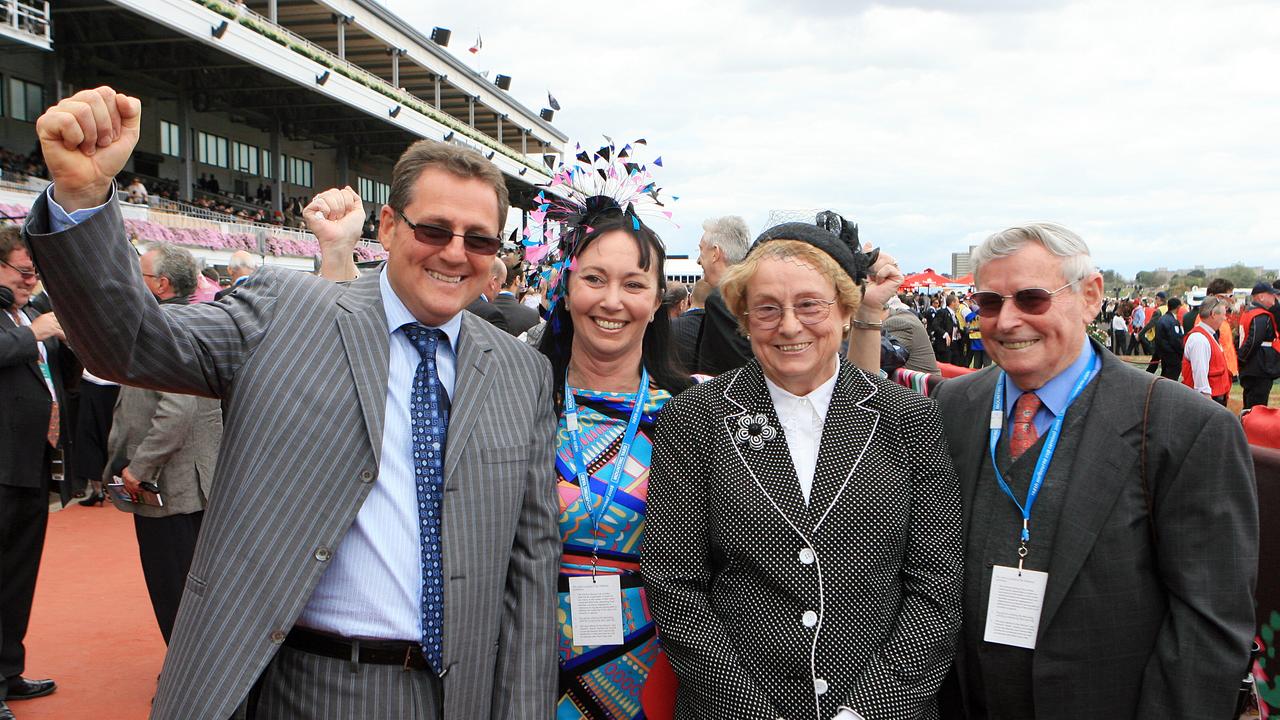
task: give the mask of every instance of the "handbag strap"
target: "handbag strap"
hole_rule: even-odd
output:
[[[1148,518],[1148,525],[1153,545],[1153,548],[1158,546],[1158,538],[1155,523],[1153,499],[1150,492],[1147,474],[1147,442],[1148,436],[1149,414],[1154,389],[1157,383],[1161,380],[1163,376],[1156,375],[1150,383],[1146,395],[1143,412],[1142,433],[1140,455],[1140,472],[1143,492]]]

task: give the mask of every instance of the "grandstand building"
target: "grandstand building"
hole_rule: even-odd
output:
[[[551,168],[562,159],[567,137],[550,124],[551,111],[534,112],[454,57],[452,52],[372,0],[19,0],[0,0],[0,215],[21,215],[43,186],[34,122],[48,104],[77,90],[107,84],[142,99],[144,111],[140,142],[120,185],[139,177],[149,191],[146,201],[124,207],[135,240],[174,240],[216,265],[241,246],[265,253],[268,262],[311,269],[315,240],[301,228],[299,210],[320,189],[349,184],[358,191],[373,219],[387,195],[394,160],[419,137],[474,147],[490,158],[506,176],[513,207],[526,211]],[[508,232],[527,220],[523,212],[512,212]],[[358,250],[365,259],[380,252],[372,243]],[[447,31],[433,36],[447,44]]]

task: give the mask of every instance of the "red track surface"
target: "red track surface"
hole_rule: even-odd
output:
[[[56,679],[59,690],[44,698],[9,703],[18,720],[136,720],[147,717],[165,649],[144,585],[131,516],[109,507],[84,508],[74,505],[52,514],[27,639],[27,677]]]

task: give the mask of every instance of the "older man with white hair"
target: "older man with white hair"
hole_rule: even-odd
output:
[[[965,505],[966,569],[964,632],[955,665],[968,718],[1228,718],[1249,663],[1254,629],[1253,592],[1257,574],[1258,520],[1253,470],[1241,425],[1232,414],[1178,383],[1161,381],[1125,364],[1087,338],[1086,329],[1102,302],[1103,282],[1082,238],[1057,224],[1035,223],[995,233],[974,251],[977,307],[985,346],[996,366],[943,384],[937,394]]]
[[[228,261],[227,269],[231,279],[231,285],[215,294],[215,300],[220,300],[227,295],[233,292],[255,272],[261,264],[260,257],[247,251],[240,250],[233,253]]]
[[[753,357],[749,343],[738,331],[738,321],[729,311],[718,290],[714,289],[706,301],[702,335],[695,361],[694,372],[716,375],[744,364]],[[703,269],[703,278],[716,289],[726,269],[744,260],[751,243],[750,233],[744,220],[736,215],[707,220],[703,224],[704,234],[699,243],[698,263]]]

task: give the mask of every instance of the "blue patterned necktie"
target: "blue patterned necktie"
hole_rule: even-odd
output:
[[[443,331],[413,323],[401,327],[422,358],[415,372],[410,406],[415,480],[420,524],[422,584],[421,609],[423,651],[432,668],[438,673],[442,671],[444,585],[441,551],[441,513],[444,479],[443,462],[450,403],[437,374],[437,346],[449,342]]]

